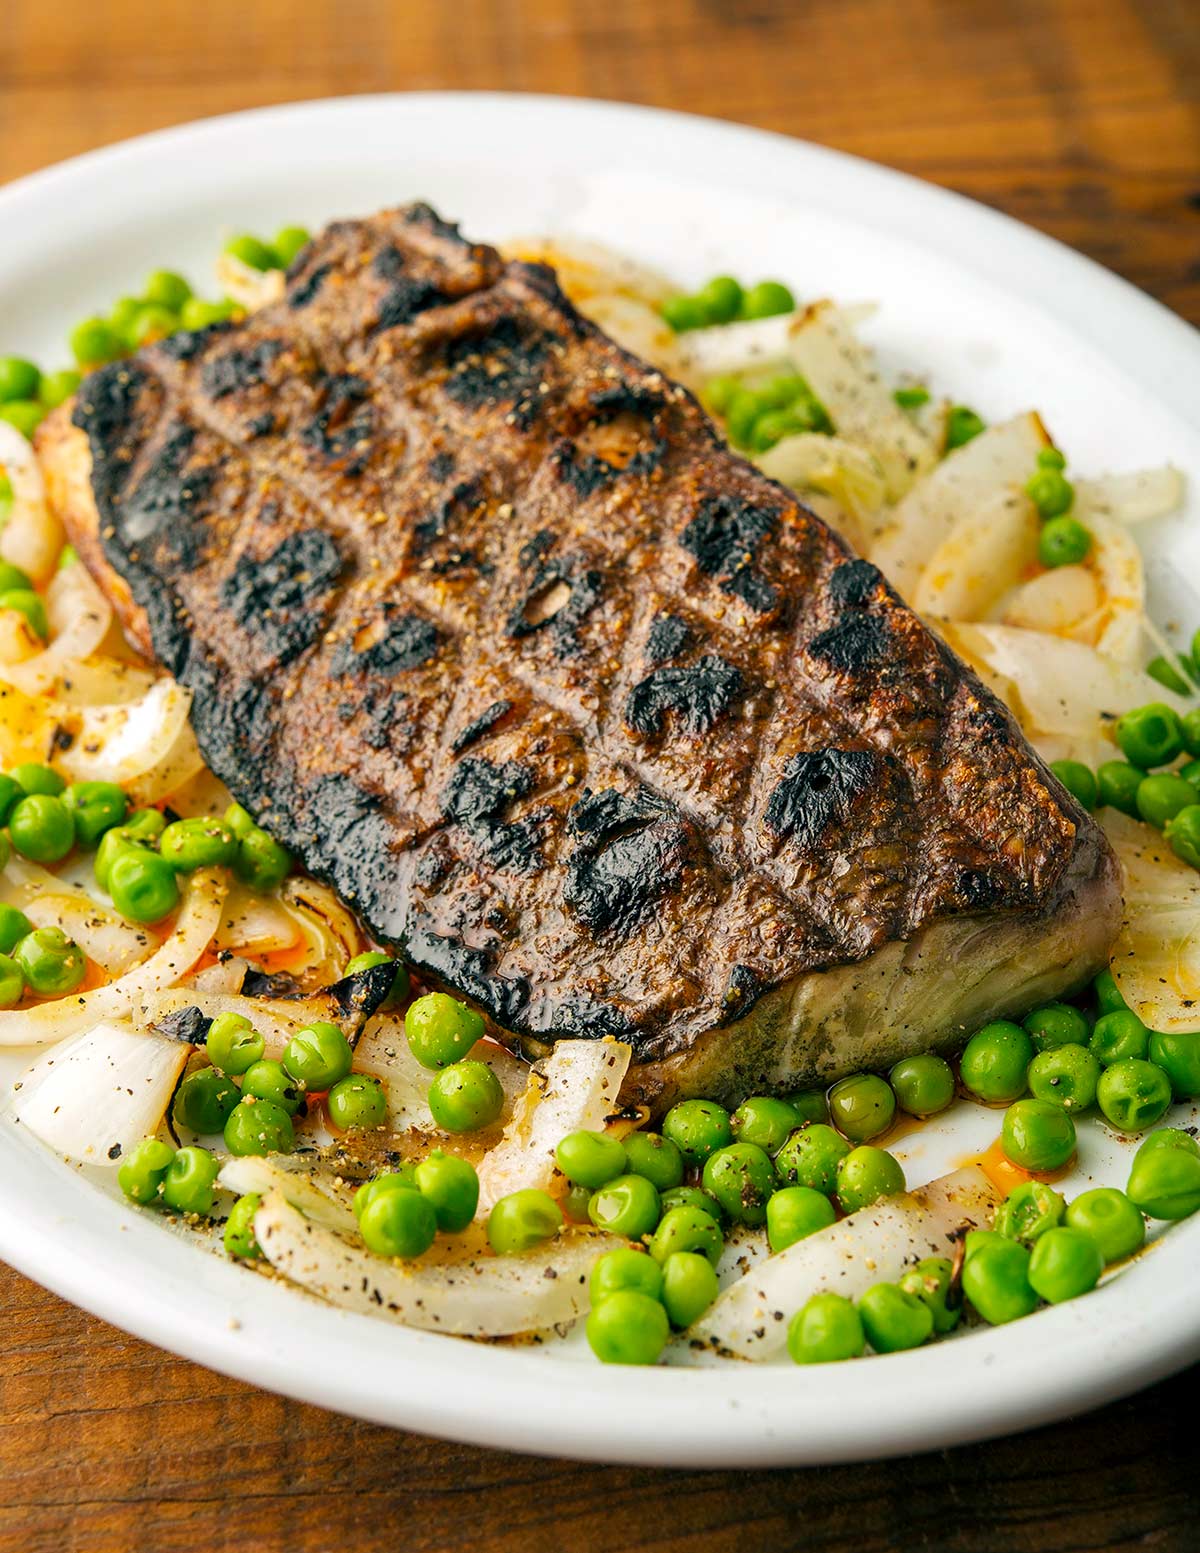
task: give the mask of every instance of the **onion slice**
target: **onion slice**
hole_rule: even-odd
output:
[[[78,713],[78,728],[72,746],[61,754],[58,764],[72,781],[99,780],[115,782],[130,790],[134,803],[150,803],[170,790],[170,786],[147,780],[157,770],[170,768],[170,782],[178,786],[202,764],[188,722],[192,693],[166,678],[157,680],[140,699],[123,705],[86,707]]]
[[[57,693],[62,680],[71,676],[78,661],[89,657],[100,646],[112,622],[112,609],[81,563],[75,563],[55,574],[49,585],[46,601],[52,639],[43,651],[20,662],[7,664],[3,670],[3,677],[29,695],[52,695]]]
[[[24,908],[25,914],[36,927],[54,926],[59,928],[82,949],[87,958],[100,965],[109,976],[118,976],[146,959],[153,947],[154,940],[146,931],[92,900],[82,891],[60,890],[35,897]]]
[[[524,1187],[549,1187],[555,1172],[554,1150],[566,1134],[582,1130],[599,1131],[618,1108],[618,1095],[632,1055],[630,1045],[608,1038],[558,1041],[552,1054],[534,1066],[500,1143],[484,1157],[479,1169],[480,1195],[477,1218],[484,1218],[498,1199]]]
[[[809,1236],[755,1266],[727,1290],[687,1333],[687,1340],[742,1358],[761,1361],[785,1357],[789,1317],[816,1293],[830,1291],[855,1299],[877,1282],[894,1282],[914,1263],[927,1256],[952,1256],[962,1229],[988,1226],[1000,1199],[984,1172],[975,1165],[938,1178],[926,1186],[889,1197]]]
[[[13,489],[13,504],[9,518],[0,537],[0,557],[25,571],[37,585],[44,584],[53,575],[64,541],[62,525],[48,506],[43,476],[32,445],[10,424],[0,421],[0,467],[6,474]]]
[[[278,1187],[265,1194],[254,1218],[254,1235],[267,1260],[280,1275],[342,1308],[425,1330],[470,1337],[499,1337],[544,1330],[573,1321],[588,1310],[590,1268],[600,1254],[626,1243],[616,1237],[577,1231],[523,1256],[475,1256],[454,1264],[427,1265],[386,1260],[348,1242],[292,1206]]]
[[[265,1194],[273,1190],[279,1190],[291,1205],[318,1223],[332,1230],[357,1235],[359,1227],[353,1209],[349,1189],[342,1189],[332,1180],[327,1191],[314,1177],[312,1160],[301,1155],[285,1156],[276,1155],[268,1157],[246,1156],[228,1159],[223,1166],[217,1181],[220,1186],[240,1196],[250,1193]]]
[[[11,1110],[17,1121],[66,1159],[92,1165],[115,1166],[139,1141],[157,1132],[191,1051],[187,1043],[139,1034],[126,1022],[104,1021],[62,1045],[42,1054],[15,1083]]]
[[[116,981],[86,993],[70,995],[30,1007],[0,1012],[0,1046],[43,1045],[62,1040],[102,1021],[122,1018],[157,992],[174,985],[191,969],[215,933],[228,880],[223,870],[209,869],[192,874],[173,932],[149,958]]]

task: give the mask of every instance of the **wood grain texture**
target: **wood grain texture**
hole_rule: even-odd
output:
[[[880,160],[987,201],[1072,244],[1200,323],[1200,7],[1195,0],[733,0],[458,0],[453,6],[374,0],[8,0],[0,9],[0,182],[111,140],[211,113],[334,93],[449,87],[543,91],[627,99],[755,123]],[[674,1473],[541,1462],[398,1434],[291,1404],[166,1356],[66,1306],[12,1272],[0,1271],[0,1548],[33,1553],[94,1553],[98,1550],[389,1549],[586,1550],[721,1553],[726,1549],[1067,1553],[1076,1549],[1194,1550],[1200,1543],[1194,1416],[1199,1369],[1077,1422],[1006,1441],[897,1463],[806,1472]]]

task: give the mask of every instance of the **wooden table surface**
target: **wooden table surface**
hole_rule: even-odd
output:
[[[452,5],[370,0],[6,0],[0,25],[0,182],[102,143],[184,120],[253,105],[350,92],[446,87],[548,91],[646,102],[754,123],[872,157],[972,195],[1040,227],[1131,279],[1193,322],[1200,322],[1200,6],[1196,0],[804,0],[560,0],[461,0]],[[1200,1545],[1194,1371],[1087,1418],[1005,1442],[871,1467],[766,1473],[674,1473],[547,1463],[404,1436],[291,1404],[166,1356],[70,1308],[6,1269],[0,1273],[0,1548],[52,1553],[101,1550],[406,1548],[673,1550],[777,1548],[896,1550],[1194,1549]]]

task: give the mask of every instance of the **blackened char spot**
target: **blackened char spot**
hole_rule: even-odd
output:
[[[958,882],[958,894],[966,906],[980,909],[1000,904],[1004,894],[1003,888],[984,871],[966,870],[960,876]]]
[[[265,382],[272,365],[284,348],[283,342],[275,339],[265,339],[244,347],[236,347],[208,360],[201,370],[201,388],[214,401]]]
[[[287,297],[289,309],[297,310],[302,309],[314,301],[334,267],[330,262],[316,266],[304,279],[295,279],[289,286]],[[289,282],[293,281],[293,269],[298,277],[304,261],[302,255],[308,251],[302,249],[302,253],[288,273]]]
[[[723,1022],[731,1022],[741,1016],[753,1003],[761,990],[762,984],[759,975],[750,967],[741,963],[733,965],[723,1000],[724,1009]]]
[[[431,281],[421,277],[408,277],[400,275],[391,286],[381,301],[377,317],[371,332],[380,332],[410,323],[419,314],[442,304],[450,299]]]
[[[866,605],[880,582],[881,575],[877,567],[865,560],[856,559],[838,565],[832,573],[829,580],[830,596],[835,605],[841,607]]]
[[[586,790],[571,812],[569,826],[583,841],[569,861],[563,893],[564,902],[591,932],[629,933],[644,921],[662,896],[677,887],[690,851],[689,831],[669,806],[643,789],[632,795],[609,790],[596,793]]]
[[[890,632],[885,621],[875,615],[856,613],[843,615],[835,624],[813,638],[808,645],[808,651],[836,670],[852,673],[865,669],[881,661],[889,654]]]
[[[437,654],[440,643],[440,634],[433,622],[414,614],[394,614],[392,606],[385,604],[386,628],[381,636],[361,651],[356,651],[351,640],[340,643],[331,660],[331,672],[340,675],[360,673],[388,676],[417,667]]]
[[[137,362],[115,362],[88,375],[78,392],[71,422],[87,435],[91,454],[93,491],[102,518],[112,522],[111,505],[128,481],[131,464],[131,450],[128,439],[135,426],[137,404],[141,391],[149,381],[149,373]]]
[[[340,979],[329,987],[328,991],[342,1013],[347,1016],[358,1016],[365,1020],[383,1004],[390,994],[396,977],[395,965],[379,964]]]
[[[680,535],[680,544],[694,556],[701,572],[717,578],[723,591],[741,598],[755,610],[764,613],[774,607],[779,593],[755,566],[757,550],[762,541],[773,533],[778,523],[778,511],[745,502],[728,494],[702,499],[696,514]]]
[[[615,463],[594,452],[581,453],[575,440],[564,440],[552,452],[552,464],[557,474],[581,496],[586,498],[623,475],[635,476],[649,474],[663,462],[668,444],[658,425],[665,411],[666,402],[661,395],[626,385],[617,386],[591,394],[589,427],[600,428],[623,416],[644,423],[645,443],[622,463]]]
[[[741,670],[712,653],[685,667],[667,667],[656,669],[633,687],[626,700],[624,712],[626,722],[636,732],[646,735],[661,733],[666,713],[673,712],[685,734],[697,736],[709,731],[734,701],[742,686]]]
[[[405,944],[405,957],[415,967],[471,999],[502,1027],[511,1029],[518,1025],[529,1000],[530,988],[525,978],[502,978],[495,973],[493,954],[485,949],[469,946],[459,939],[436,933],[432,919],[418,913],[410,925]]]
[[[490,704],[482,713],[463,728],[454,738],[451,745],[452,752],[456,754],[461,753],[477,740],[488,732],[512,710],[513,703],[506,699],[500,699]]]
[[[166,1016],[154,1026],[155,1032],[168,1039],[198,1047],[204,1044],[212,1018],[203,1014],[199,1006],[191,1005]]]
[[[156,342],[154,349],[173,359],[184,361],[193,359],[218,335],[229,332],[235,327],[230,320],[222,320],[197,330],[180,330]]]
[[[452,341],[446,349],[445,358],[450,371],[444,390],[451,399],[466,409],[479,409],[521,399],[537,387],[549,343],[545,335],[534,326],[510,316],[503,316],[486,332],[468,334]]]
[[[258,998],[278,998],[295,996],[301,992],[299,984],[294,976],[286,972],[267,973],[250,968],[246,971],[241,990],[243,996]]]
[[[448,450],[441,450],[432,457],[428,465],[428,473],[431,480],[439,484],[449,479],[455,468],[455,455]]]
[[[160,572],[195,567],[201,559],[201,547],[206,528],[204,513],[197,511],[213,486],[216,472],[212,466],[187,467],[197,437],[194,428],[177,422],[162,443],[133,490],[128,493],[113,516],[117,539],[129,550],[141,546],[153,537],[156,546],[155,569]]]
[[[271,654],[281,663],[290,662],[322,634],[326,627],[334,586],[342,567],[341,558],[331,538],[321,530],[311,529],[286,537],[264,560],[243,555],[221,588],[221,599],[235,620],[252,637],[262,640]]]
[[[813,849],[831,822],[845,823],[855,801],[878,783],[883,770],[880,758],[870,751],[828,748],[795,755],[789,763],[784,776],[769,797],[765,818],[767,827],[781,840],[794,839],[802,850]]]
[[[600,1039],[606,1036],[626,1036],[632,1033],[635,1027],[629,1015],[623,1010],[581,992],[569,995],[561,1002],[554,1004],[548,1029],[554,1034],[579,1038]]]
[[[478,505],[481,497],[481,484],[476,478],[458,482],[434,507],[430,514],[415,524],[413,532],[413,546],[415,555],[424,555],[438,542],[444,539],[454,526],[457,519]],[[453,459],[449,458],[448,466],[444,466],[444,474],[432,477],[442,480],[453,470]],[[447,455],[438,454],[429,467],[433,476],[433,464]]]
[[[413,202],[405,211],[404,218],[407,223],[421,225],[427,228],[433,235],[464,246],[469,246],[461,236],[459,225],[442,218],[432,206],[424,201]]]
[[[659,664],[667,661],[681,653],[689,643],[692,631],[685,620],[667,613],[656,617],[652,623],[644,653],[645,659],[652,664]]]
[[[319,386],[321,405],[316,415],[300,431],[301,441],[331,463],[342,461],[342,473],[351,477],[359,475],[368,462],[375,415],[368,398],[370,390],[365,380],[353,374],[334,374],[325,378]]]
[[[569,556],[538,567],[519,601],[510,612],[506,624],[507,635],[518,640],[545,629],[551,638],[557,655],[567,659],[582,650],[578,635],[579,627],[600,601],[603,591],[603,573],[593,569],[575,569]],[[567,595],[553,612],[540,615],[533,607],[556,588],[567,589]]]
[[[297,792],[301,811],[298,828],[302,828],[322,870],[352,905],[367,919],[385,931],[396,910],[396,893],[393,875],[393,827],[382,810],[379,799],[342,772],[323,776]]]
[[[480,757],[468,757],[458,763],[441,795],[441,810],[446,821],[461,826],[495,866],[528,873],[541,860],[540,837],[543,816],[536,813],[514,823],[504,819],[511,804],[527,795],[535,785],[531,770],[517,762],[496,763]]]

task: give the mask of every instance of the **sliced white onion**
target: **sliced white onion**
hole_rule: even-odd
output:
[[[32,898],[22,909],[35,927],[57,926],[83,950],[88,959],[99,965],[110,976],[118,976],[146,959],[156,942],[148,932],[92,900],[81,890],[59,890]]]
[[[73,744],[59,757],[59,766],[73,780],[103,780],[117,783],[131,790],[177,757],[181,739],[188,739],[195,748],[188,722],[191,700],[190,692],[166,678],[157,680],[139,700],[124,705],[87,707],[78,714],[78,732]],[[135,802],[153,801],[138,789]]]
[[[301,931],[294,918],[279,901],[235,884],[227,895],[214,943],[216,949],[238,949],[251,958],[294,947],[301,939]]]
[[[525,1187],[549,1187],[555,1172],[554,1150],[565,1135],[580,1130],[599,1131],[618,1108],[618,1095],[632,1055],[628,1044],[607,1038],[600,1040],[564,1040],[557,1043],[552,1053],[534,1066],[500,1143],[486,1155],[479,1168],[480,1196],[477,1217],[485,1217],[496,1200]]]
[[[332,1230],[357,1235],[358,1227],[351,1203],[352,1188],[337,1180],[317,1179],[311,1159],[302,1155],[276,1156],[265,1157],[245,1156],[226,1160],[217,1179],[222,1187],[240,1196],[249,1193],[265,1194],[273,1190],[281,1191],[289,1203],[310,1218]],[[330,1171],[321,1169],[321,1177],[329,1177]]]
[[[761,1361],[785,1357],[789,1318],[815,1294],[832,1291],[854,1300],[877,1282],[894,1282],[915,1262],[930,1255],[952,1257],[962,1229],[988,1226],[1000,1198],[981,1169],[973,1165],[941,1177],[923,1187],[887,1198],[811,1235],[758,1264],[725,1291],[707,1313],[687,1331],[687,1339],[742,1358]]]
[[[522,1256],[477,1256],[452,1264],[388,1261],[348,1242],[290,1205],[282,1191],[274,1188],[266,1193],[254,1217],[254,1235],[267,1260],[283,1276],[337,1306],[424,1330],[471,1337],[498,1337],[545,1330],[571,1322],[588,1310],[590,1268],[599,1255],[624,1243],[615,1237],[576,1231]]]
[[[127,1022],[104,1021],[40,1056],[16,1083],[11,1108],[17,1120],[52,1149],[70,1160],[93,1165],[116,1166],[137,1143],[157,1132],[191,1051],[186,1043],[137,1033]]]
[[[305,967],[328,982],[336,980],[342,973],[346,964],[367,946],[355,917],[328,886],[305,875],[297,874],[289,877],[280,888],[280,900],[309,944]]]
[[[1123,526],[1095,513],[1090,520],[1092,544],[1087,561],[1099,584],[1105,620],[1096,643],[1098,651],[1120,663],[1135,664],[1139,656],[1145,607],[1145,577],[1141,552],[1135,540]]]
[[[1095,622],[1102,610],[1102,598],[1099,586],[1092,571],[1082,565],[1066,565],[1041,573],[1015,588],[1002,599],[994,614],[1001,624],[1063,636],[1094,646],[1098,628],[1084,635],[1089,622]],[[963,620],[985,618],[983,614],[956,616]]]
[[[1129,526],[1167,515],[1175,510],[1183,500],[1185,481],[1180,471],[1170,466],[1156,468],[1090,479],[1084,478],[1072,480],[1076,491],[1072,514],[1089,527],[1098,516]]]
[[[427,1095],[433,1075],[413,1057],[404,1033],[403,1016],[380,1012],[367,1023],[355,1051],[354,1069],[383,1080],[389,1109],[389,1124],[394,1131],[420,1130],[427,1132],[440,1131],[428,1106]],[[497,1077],[506,1094],[501,1119],[511,1116],[513,1107],[525,1091],[530,1067],[505,1049],[488,1040],[481,1040],[470,1050],[471,1059],[485,1062]]]
[[[64,543],[63,527],[48,505],[42,473],[31,444],[9,423],[0,421],[0,465],[13,487],[12,509],[0,538],[0,557],[24,570],[39,587],[53,574]]]
[[[1167,1033],[1189,1032],[1200,1028],[1200,873],[1174,855],[1161,833],[1108,807],[1101,811],[1102,824],[1122,864],[1124,915],[1121,929],[1110,955],[1110,969],[1125,1000],[1149,1028]]]
[[[285,288],[285,272],[281,269],[259,270],[228,253],[221,253],[216,262],[217,279],[223,293],[248,311],[253,312],[278,300],[283,296]]]
[[[237,955],[228,954],[186,978],[186,984],[201,992],[222,995],[239,993],[249,967],[248,962]]]
[[[59,694],[62,679],[70,677],[80,661],[87,658],[100,646],[113,620],[111,607],[82,565],[77,562],[54,574],[46,594],[47,613],[52,635],[50,642],[41,652],[20,662],[5,665],[4,677],[30,695]]]
[[[677,357],[679,374],[687,383],[701,386],[713,376],[734,373],[759,373],[786,366],[791,359],[793,328],[804,320],[811,309],[801,308],[795,311],[758,320],[714,326],[687,332],[678,338]],[[876,303],[840,305],[825,301],[815,305],[835,315],[844,328],[854,329],[874,314]]]
[[[677,293],[678,286],[662,273],[600,243],[588,239],[531,236],[514,238],[500,247],[507,259],[547,264],[556,270],[559,283],[570,299],[584,311],[583,305],[589,298],[622,295],[653,305],[659,304]]]
[[[869,532],[867,525],[883,507],[886,497],[886,484],[882,468],[871,452],[840,437],[806,433],[784,438],[756,460],[763,473],[803,494],[815,490],[832,497],[844,515],[838,526],[858,549],[863,545]]]
[[[73,994],[26,1008],[0,1011],[0,1046],[42,1045],[61,1040],[103,1021],[123,1018],[139,1008],[156,993],[177,983],[191,970],[215,932],[227,883],[224,870],[200,870],[191,876],[173,932],[150,957],[116,981],[84,993]]]
[[[278,1059],[297,1031],[317,1020],[338,1024],[352,1044],[364,1019],[359,1013],[346,1013],[330,993],[321,992],[298,998],[262,998],[203,990],[194,986],[172,986],[141,999],[135,1011],[135,1022],[141,1027],[150,1028],[186,1008],[196,1007],[209,1018],[223,1012],[242,1014],[263,1038],[267,1056]]]
[[[968,622],[984,618],[1005,593],[1017,587],[1038,562],[1039,518],[1031,501],[1022,491],[1001,490],[967,513],[954,526],[947,538],[935,550],[918,577],[910,602],[919,613]]]

